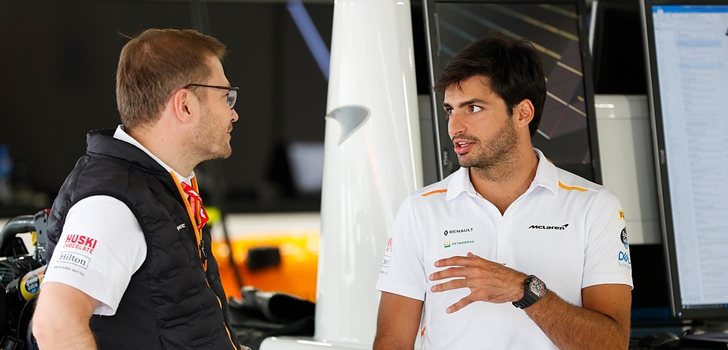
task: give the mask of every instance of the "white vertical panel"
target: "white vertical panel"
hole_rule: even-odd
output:
[[[376,0],[337,0],[335,4],[326,120],[324,172],[322,195],[322,217],[317,296],[315,341],[276,338],[265,340],[262,348],[267,350],[322,346],[348,348],[370,347],[375,333],[379,293],[374,290],[388,233],[399,205],[408,193],[422,186],[421,156],[410,10],[409,1]]]

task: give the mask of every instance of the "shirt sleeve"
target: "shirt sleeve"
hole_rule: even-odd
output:
[[[392,293],[415,299],[424,301],[427,283],[423,261],[423,244],[422,233],[415,221],[410,198],[407,198],[401,206],[392,226],[392,230],[387,242],[376,288],[379,291]]]
[[[586,226],[588,230],[587,245],[585,249],[585,264],[582,288],[602,284],[626,284],[633,288],[630,252],[627,237],[627,230],[623,212],[620,202],[612,192],[605,188],[601,190],[588,210],[586,220]]]
[[[56,282],[76,288],[100,302],[93,313],[99,315],[114,315],[132,276],[145,260],[147,247],[142,230],[135,216],[123,202],[110,196],[91,196],[76,203],[68,211],[59,241],[44,276],[43,283]]]

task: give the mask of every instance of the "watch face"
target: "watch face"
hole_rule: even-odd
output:
[[[545,291],[545,286],[543,282],[537,278],[532,278],[529,288],[532,293],[540,297],[544,295]]]

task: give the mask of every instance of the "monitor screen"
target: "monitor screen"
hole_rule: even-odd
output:
[[[288,144],[286,149],[289,163],[290,162],[292,182],[297,193],[308,195],[320,195],[322,187],[323,175],[324,153],[324,142],[293,142]]]
[[[518,40],[525,39],[532,42],[541,56],[547,81],[547,96],[539,129],[533,140],[533,144],[558,166],[591,180],[600,182],[595,125],[595,115],[591,87],[591,78],[583,0],[552,0],[472,1],[428,0],[425,8],[428,25],[429,50],[431,82],[435,80],[448,61],[452,59],[457,52],[476,40],[499,33]],[[440,175],[444,178],[459,168],[447,132],[447,124],[442,105],[443,95],[433,94],[434,125]]]
[[[671,306],[674,316],[686,319],[705,318],[728,318],[728,214],[728,188],[723,183],[728,174],[728,158],[725,151],[728,145],[728,101],[728,0],[706,1],[642,0],[643,25],[647,46],[651,115],[663,241],[666,253],[671,291]]]
[[[593,61],[594,94],[614,94],[647,95],[646,83],[647,76],[645,67],[644,48],[641,32],[641,28],[639,4],[638,0],[594,0],[592,4],[592,14],[589,33],[591,53]]]

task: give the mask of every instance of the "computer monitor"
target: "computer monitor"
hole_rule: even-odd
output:
[[[593,63],[594,79],[594,94],[647,95],[646,81],[647,77],[645,66],[644,51],[641,29],[639,0],[593,0],[592,5],[592,14],[590,23],[589,40]]]
[[[661,224],[669,277],[671,310],[674,316],[684,319],[728,319],[728,204],[728,188],[724,183],[728,173],[728,27],[728,0],[642,0],[641,9],[649,72],[649,96]]]
[[[456,0],[426,0],[425,10],[428,32],[428,45],[431,83],[436,79],[445,65],[460,50],[474,41],[493,35],[497,32],[515,39],[525,39],[532,42],[540,54],[544,65],[548,92],[538,133],[533,137],[533,144],[558,166],[591,180],[601,182],[595,124],[594,102],[592,93],[590,61],[588,50],[584,0],[494,0],[478,1]],[[433,120],[441,179],[455,171],[459,166],[447,133],[447,123],[442,106],[443,96],[433,93]]]
[[[290,171],[295,191],[301,195],[313,195],[320,196],[322,187],[324,156],[324,142],[291,142],[286,148],[287,159],[290,164]]]

